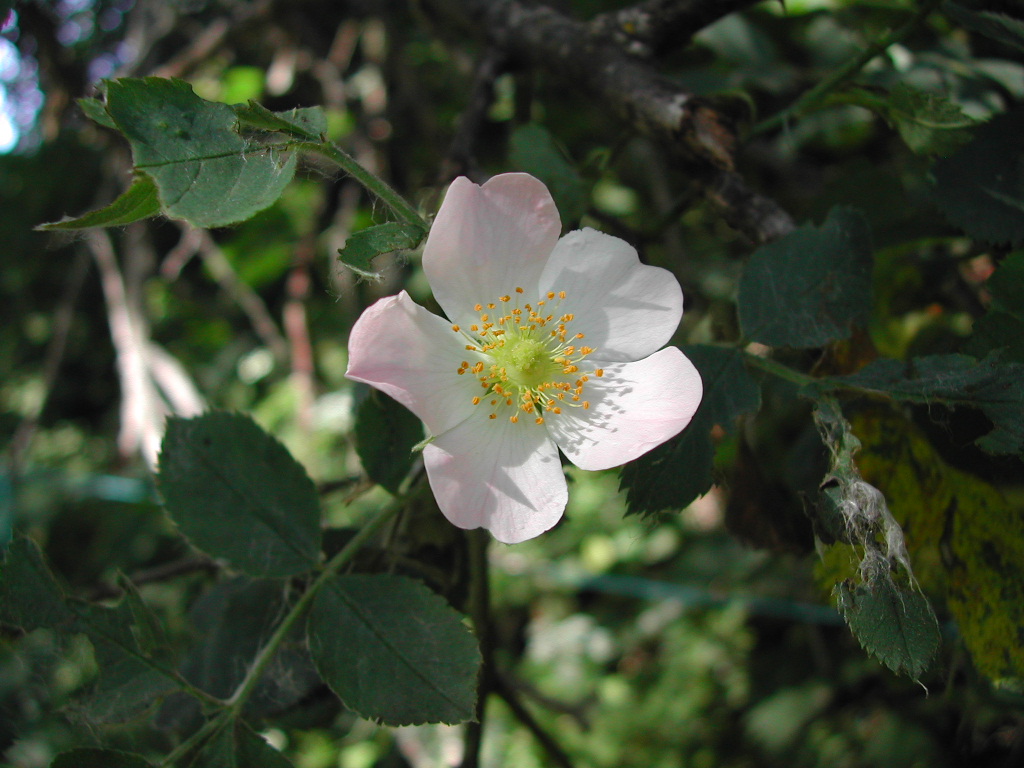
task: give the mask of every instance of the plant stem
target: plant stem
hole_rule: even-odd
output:
[[[430,226],[409,203],[386,183],[361,165],[350,155],[329,141],[322,142],[307,142],[299,143],[294,147],[318,153],[339,165],[347,174],[351,176],[382,201],[400,218],[426,232]]]
[[[464,755],[459,768],[477,768],[483,736],[487,699],[493,687],[492,681],[495,676],[493,636],[491,628],[489,567],[487,551],[490,540],[489,534],[482,529],[467,532],[471,576],[470,595],[470,610],[480,648],[482,663],[478,686],[478,694],[475,721],[466,724],[464,743]]]
[[[397,497],[374,518],[367,523],[324,567],[322,571],[295,604],[260,651],[246,675],[227,702],[227,710],[238,714],[250,696],[278,650],[297,623],[303,617],[317,595],[330,579],[352,560],[366,541],[403,509],[410,499],[423,485],[417,483],[407,494]]]
[[[813,383],[819,380],[773,360],[748,353],[744,353],[746,363],[767,373],[774,376],[801,386]]]
[[[875,57],[885,52],[889,47],[905,38],[919,26],[931,12],[936,4],[935,0],[923,3],[915,14],[902,25],[882,36],[802,95],[791,105],[760,122],[751,129],[749,136],[754,137],[771,131],[785,124],[792,119],[805,113],[841,84],[855,75]]]

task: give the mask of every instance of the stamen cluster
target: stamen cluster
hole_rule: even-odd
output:
[[[476,376],[484,393],[472,398],[474,406],[486,402],[494,409],[488,418],[496,420],[500,407],[514,407],[508,420],[518,424],[521,413],[532,416],[537,424],[544,424],[544,413],[561,414],[563,406],[590,408],[590,402],[583,399],[584,387],[592,375],[600,378],[604,372],[599,368],[580,374],[580,365],[595,349],[578,343],[585,337],[583,333],[573,333],[568,329],[575,315],[558,312],[566,295],[565,291],[549,292],[534,304],[527,303],[520,307],[518,302],[525,289],[516,287],[514,302],[512,294],[502,296],[495,302],[474,305],[480,320],[466,328],[454,324],[451,329],[466,338],[465,350],[481,355],[474,363],[464,360],[456,371],[460,375],[471,373]]]

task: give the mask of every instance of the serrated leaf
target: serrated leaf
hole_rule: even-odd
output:
[[[362,716],[393,726],[427,723],[459,723],[473,719],[475,711],[476,683],[480,658],[475,639],[444,600],[417,581],[394,575],[350,575],[336,577],[318,594],[310,614],[307,629],[310,648],[321,675],[346,706]]]
[[[739,414],[757,411],[760,406],[760,388],[746,369],[742,353],[737,350],[704,345],[693,345],[681,348],[700,372],[704,389],[703,399],[689,426],[679,435],[623,467],[620,477],[620,490],[625,490],[628,514],[650,514],[669,509],[682,509],[711,488],[714,448],[709,432],[716,424],[730,429],[732,422]]]
[[[1024,134],[1024,108],[1019,107],[977,128],[971,143],[949,158],[936,163],[933,171],[935,182],[933,193],[936,203],[949,220],[973,237],[993,243],[1024,244],[1024,146],[1019,138]]]
[[[355,426],[356,449],[363,467],[370,478],[393,494],[398,494],[400,486],[412,467],[415,457],[413,448],[424,439],[423,423],[406,408],[383,393],[373,391],[363,400],[358,409]]]
[[[926,593],[943,596],[976,668],[998,684],[1020,689],[1024,681],[1024,519],[993,485],[947,464],[925,436],[913,425],[887,409],[874,409],[855,416],[853,424],[865,447],[857,459],[865,479],[877,485],[889,499],[892,512],[905,532],[906,544],[917,577]]]
[[[397,222],[387,222],[354,233],[349,236],[344,247],[339,250],[339,258],[342,264],[362,277],[373,280],[381,280],[383,276],[372,268],[372,259],[381,254],[418,247],[426,233],[421,227],[412,224]]]
[[[292,768],[293,764],[241,721],[233,721],[215,732],[196,752],[192,753],[187,763],[188,768]]]
[[[941,642],[941,634],[937,620],[927,599],[917,590],[899,587],[888,576],[871,583],[854,586],[844,583],[837,585],[836,591],[838,608],[862,647],[881,661],[895,673],[907,673],[913,680],[918,680],[933,658]]]
[[[136,619],[143,610],[131,597],[110,608],[68,598],[47,567],[37,546],[28,539],[19,539],[12,543],[0,570],[0,620],[29,631],[43,627],[62,633],[84,633],[93,644],[101,674],[88,705],[88,715],[99,720],[122,721],[153,703],[156,697],[164,695],[177,688],[176,678],[170,667],[150,653],[140,642],[140,637],[153,638],[152,626],[140,627]]]
[[[117,130],[117,126],[106,110],[105,106],[101,100],[87,97],[78,99],[77,103],[85,115],[98,124],[113,130]]]
[[[740,281],[738,303],[740,323],[748,338],[768,345],[800,348],[815,347],[851,336],[854,325],[865,322],[870,307],[871,291],[872,248],[869,228],[863,216],[851,208],[833,208],[822,227],[804,226],[780,239],[759,248],[750,259]]]
[[[296,156],[272,145],[247,141],[237,132],[237,117],[229,105],[202,100],[196,95],[189,84],[179,80],[155,78],[136,79],[125,78],[106,82],[106,110],[130,143],[136,169],[150,175],[156,184],[164,213],[201,227],[217,227],[244,221],[275,202],[295,172]]]
[[[158,486],[168,511],[179,528],[198,548],[215,557],[226,559],[235,567],[252,576],[281,577],[309,571],[318,561],[320,545],[319,502],[315,485],[287,449],[246,416],[222,412],[212,412],[191,419],[169,418],[159,461]]]
[[[923,404],[942,402],[952,407],[970,407],[980,409],[993,423],[993,430],[976,441],[986,451],[997,454],[1020,453],[1024,448],[1024,364],[1001,361],[997,353],[979,361],[967,355],[953,354],[916,358],[906,362],[890,359],[878,359],[851,375],[820,380],[807,391],[823,388],[848,387],[882,393],[899,400]]]
[[[152,768],[151,764],[139,755],[109,749],[91,748],[80,748],[60,753],[50,764],[50,768]]]
[[[128,190],[108,205],[75,218],[66,218],[60,221],[41,225],[36,228],[45,231],[76,230],[100,227],[118,227],[159,214],[161,209],[156,186],[152,179],[145,174],[137,174]]]
[[[987,314],[975,321],[965,351],[981,359],[993,351],[1000,350],[1000,359],[1009,362],[1024,363],[1024,250],[1009,255],[984,285],[993,299]]]
[[[327,130],[327,119],[322,107],[298,108],[282,112],[274,112],[255,101],[251,100],[246,105],[233,105],[236,116],[243,125],[267,131],[281,132],[314,141],[320,141]]]
[[[512,165],[538,178],[549,188],[563,221],[568,224],[578,222],[587,210],[588,196],[586,185],[576,168],[569,160],[550,132],[542,126],[528,123],[515,129],[510,138],[509,158]]]
[[[948,156],[972,139],[969,129],[976,125],[976,121],[963,113],[959,106],[940,95],[919,90],[901,83],[890,92],[887,102],[888,121],[895,126],[910,149],[919,154]]]

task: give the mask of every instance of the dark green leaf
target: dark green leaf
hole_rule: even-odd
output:
[[[937,162],[934,168],[935,185],[933,194],[938,206],[951,221],[972,236],[993,243],[1024,244],[1024,143],[1019,139],[1024,133],[1024,108],[1019,108],[997,117],[976,129],[973,141],[950,158]]]
[[[118,227],[159,214],[161,210],[156,187],[152,179],[145,174],[141,173],[136,175],[131,186],[109,205],[75,218],[69,218],[56,222],[41,225],[36,228],[45,231],[62,230],[77,230],[98,227]]]
[[[234,721],[220,729],[195,752],[193,752],[187,764],[189,768],[292,768],[293,764],[241,721]]]
[[[156,183],[164,213],[202,227],[224,226],[247,219],[275,202],[294,174],[296,156],[272,145],[247,141],[238,133],[235,113],[229,105],[202,100],[184,81],[155,78],[125,79],[108,81],[106,110],[132,145],[135,168],[151,176]]]
[[[363,400],[358,410],[355,427],[355,435],[357,452],[364,469],[372,480],[394,494],[398,493],[399,487],[411,468],[414,460],[413,448],[424,439],[422,422],[407,409],[383,393],[373,391]]]
[[[945,11],[953,18],[966,27],[1019,50],[1024,50],[1024,19],[1012,16],[997,10],[988,10],[981,7],[971,8],[976,3],[967,3],[948,2],[943,5]]]
[[[76,101],[85,115],[95,122],[110,129],[117,130],[117,126],[106,110],[104,103],[100,100],[95,98],[81,98]]]
[[[700,372],[704,388],[703,399],[692,421],[681,434],[624,467],[621,472],[620,490],[626,490],[628,514],[650,514],[669,509],[681,509],[711,488],[714,448],[709,432],[716,424],[730,429],[733,421],[739,414],[757,411],[760,406],[760,389],[745,367],[742,354],[738,350],[702,345],[682,347],[684,351]]]
[[[67,598],[47,567],[37,546],[28,539],[19,539],[11,544],[0,573],[0,620],[29,631],[43,626],[64,633],[84,632],[93,644],[101,673],[96,689],[87,705],[88,714],[95,719],[121,721],[137,713],[177,687],[176,679],[169,665],[156,654],[159,637],[153,618],[137,596],[129,594],[119,605],[109,608]]]
[[[373,226],[350,235],[344,247],[338,252],[341,263],[362,277],[373,280],[379,280],[383,277],[372,268],[372,259],[380,254],[415,248],[419,245],[426,233],[419,227],[413,224],[396,222],[387,222],[380,225]]]
[[[899,587],[887,576],[870,583],[853,587],[845,583],[837,584],[836,591],[839,609],[863,648],[875,656],[894,672],[907,674],[916,681],[925,670],[937,651],[941,641],[941,634],[936,617],[928,601],[918,590]]]
[[[317,563],[320,545],[319,502],[315,486],[287,449],[246,416],[214,411],[192,419],[169,419],[159,462],[159,488],[168,511],[183,533],[200,549],[215,557],[224,558],[249,575],[275,577],[292,575],[309,570]]]
[[[311,651],[319,672],[346,706],[362,716],[393,726],[423,723],[460,723],[474,718],[476,681],[480,658],[475,639],[444,600],[417,581],[394,575],[352,575],[336,577],[318,594],[310,614],[307,631]]]
[[[1001,350],[1000,359],[1009,362],[1024,363],[1024,251],[1019,251],[1006,258],[985,285],[992,298],[989,313],[975,321],[966,349],[968,353],[980,358],[995,350]]]
[[[953,407],[973,407],[981,410],[993,422],[993,430],[977,441],[979,446],[992,454],[1018,453],[1024,450],[1024,364],[1003,362],[996,353],[980,361],[970,356],[953,354],[917,358],[906,362],[890,359],[877,360],[852,375],[820,380],[809,392],[822,388],[849,387],[882,393],[899,400],[924,404],[940,402]]]
[[[510,160],[512,165],[540,179],[549,189],[565,224],[576,224],[588,208],[588,192],[584,181],[575,167],[547,129],[537,124],[528,124],[515,129],[510,138]]]
[[[741,278],[738,301],[740,321],[745,334],[752,340],[773,346],[816,347],[851,336],[853,326],[866,320],[871,298],[872,247],[868,225],[860,213],[848,208],[833,208],[822,227],[805,226],[776,241],[762,247],[753,254]]]
[[[901,84],[892,90],[887,101],[888,121],[895,126],[910,149],[919,154],[948,156],[970,140],[971,135],[968,129],[976,125],[976,121],[964,114],[956,104],[937,94],[923,91]]]
[[[273,112],[251,99],[246,105],[236,104],[233,108],[238,119],[243,125],[263,130],[287,133],[307,140],[320,141],[327,130],[327,121],[325,113],[320,107],[295,109],[283,112]]]
[[[138,755],[114,750],[94,748],[78,748],[59,754],[50,764],[50,768],[151,768],[151,764]]]

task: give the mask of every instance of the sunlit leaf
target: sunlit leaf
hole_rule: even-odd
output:
[[[318,107],[297,109],[281,112],[273,112],[255,101],[251,100],[247,104],[233,106],[234,111],[240,122],[246,126],[264,130],[282,132],[313,141],[320,141],[327,130],[327,119],[323,109]]]
[[[821,227],[805,226],[757,250],[747,264],[740,282],[738,307],[741,326],[749,339],[773,346],[814,347],[851,336],[853,325],[865,322],[870,305],[872,256],[870,232],[863,216],[855,210],[835,207]]]
[[[287,449],[246,416],[215,411],[192,419],[169,419],[159,461],[159,488],[172,519],[198,548],[216,557],[224,558],[241,570],[253,576],[285,576],[307,571],[317,563],[320,545],[319,502],[315,486]]]
[[[246,141],[237,131],[237,117],[229,105],[202,100],[184,81],[156,78],[134,79],[124,78],[107,82],[105,109],[131,144],[136,171],[147,173],[156,184],[163,209],[168,216],[184,219],[196,226],[209,227],[223,226],[245,220],[273,203],[293,176],[296,162],[295,155],[273,145]]]
[[[420,227],[408,223],[394,222],[387,222],[354,233],[349,236],[344,247],[339,252],[339,258],[342,264],[357,274],[367,279],[378,280],[382,279],[382,275],[373,269],[372,260],[378,255],[417,247],[426,234]]]
[[[477,679],[480,658],[475,639],[444,600],[417,581],[395,575],[352,575],[336,577],[318,594],[309,617],[308,639],[317,669],[346,706],[362,716],[393,726],[426,723],[460,723],[474,718]]]

